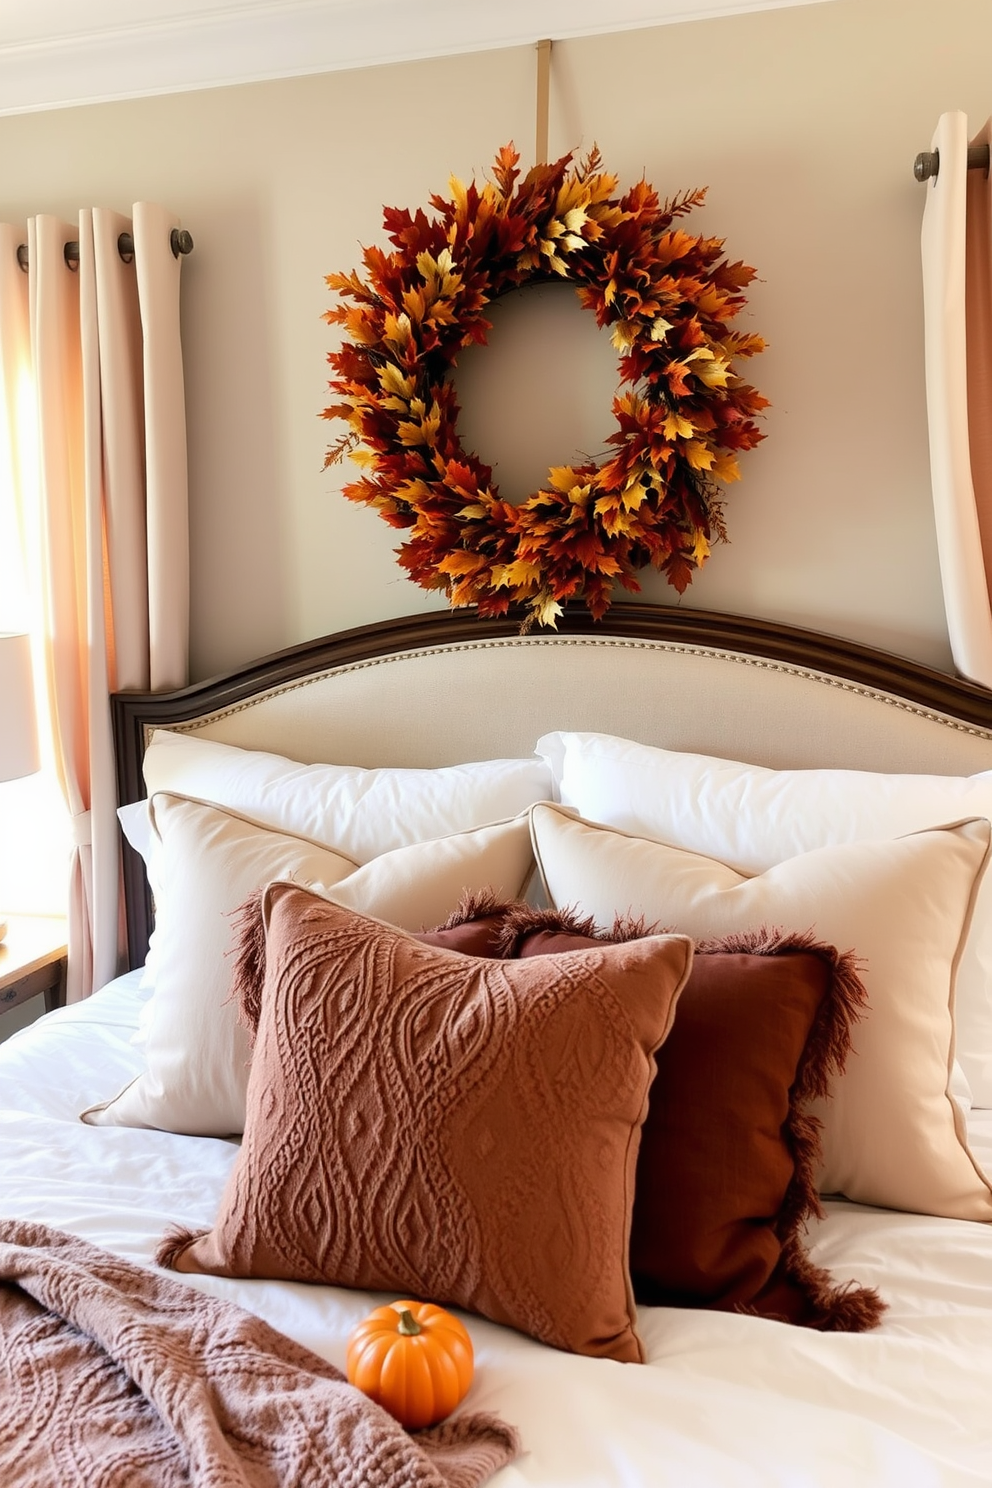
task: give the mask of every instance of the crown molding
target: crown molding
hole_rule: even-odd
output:
[[[126,8],[117,0],[50,0],[6,22],[0,10],[0,115],[11,114],[531,44],[544,37],[564,39],[830,0],[608,0],[503,0],[498,4],[475,0],[255,0],[183,13],[175,0],[132,0]]]

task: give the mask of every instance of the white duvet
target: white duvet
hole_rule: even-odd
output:
[[[477,1374],[465,1407],[494,1411],[520,1428],[525,1454],[493,1480],[494,1488],[541,1484],[543,1488],[774,1488],[951,1488],[992,1484],[992,1227],[830,1203],[828,1218],[813,1231],[812,1257],[837,1275],[877,1286],[890,1306],[880,1329],[865,1335],[825,1335],[749,1317],[659,1308],[639,1310],[639,1325],[650,1359],[644,1367],[568,1356],[475,1317],[466,1317],[476,1349]],[[143,1068],[141,1051],[131,1043],[142,1001],[135,972],[85,1003],[47,1016],[0,1047],[0,1214],[52,1224],[148,1265],[168,1225],[209,1226],[236,1149],[231,1142],[80,1123],[77,1112],[116,1091]],[[315,1286],[183,1276],[190,1285],[236,1301],[343,1368],[347,1333],[376,1300],[369,1294]],[[992,1164],[992,1111],[972,1116],[971,1135],[977,1155]]]

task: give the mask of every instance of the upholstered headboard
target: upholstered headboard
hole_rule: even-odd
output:
[[[557,631],[521,635],[519,619],[483,622],[471,614],[442,612],[372,625],[305,644],[174,694],[119,694],[114,700],[120,798],[125,803],[142,797],[141,759],[151,729],[166,727],[245,747],[281,753],[305,762],[428,767],[484,758],[530,754],[540,734],[555,729],[593,730],[780,768],[836,767],[951,774],[992,769],[992,694],[976,686],[866,647],[773,623],[692,610],[629,604],[615,606],[600,625],[585,615],[565,615]],[[149,906],[141,859],[126,849],[125,873],[131,960],[142,955],[147,939]]]

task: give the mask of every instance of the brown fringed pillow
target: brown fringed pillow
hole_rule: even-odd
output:
[[[874,1289],[834,1283],[828,1272],[811,1264],[803,1242],[805,1220],[822,1213],[814,1182],[819,1152],[818,1121],[807,1112],[811,1100],[827,1095],[830,1079],[841,1072],[849,1048],[851,1026],[866,1002],[855,959],[804,935],[759,932],[697,946],[689,981],[680,998],[674,1027],[655,1057],[657,1067],[638,1157],[630,1255],[634,1293],[641,1303],[743,1311],[824,1330],[863,1331],[876,1326],[885,1308]],[[468,897],[433,938],[481,929],[473,952],[523,958],[570,951],[606,941],[626,941],[648,933],[643,922],[617,922],[608,933],[565,912]]]
[[[658,1046],[667,1034],[693,955],[687,937],[657,936],[622,945],[592,941],[568,955],[511,961],[456,953],[323,899],[293,883],[276,883],[244,908],[234,985],[255,1035],[244,1140],[211,1231],[167,1235],[158,1261],[180,1271],[310,1281],[417,1296],[463,1307],[566,1350],[624,1361],[641,1360],[628,1250],[637,1148]],[[478,928],[450,927],[454,940],[478,943]]]

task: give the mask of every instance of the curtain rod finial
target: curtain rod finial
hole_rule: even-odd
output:
[[[918,153],[914,163],[914,177],[919,182],[924,182],[929,179],[937,177],[939,170],[939,151],[933,150]]]
[[[914,164],[914,176],[917,181],[923,182],[929,179],[937,179],[940,160],[938,149],[917,154]],[[967,170],[982,170],[988,177],[990,170],[990,144],[986,141],[969,144],[967,151]]]

